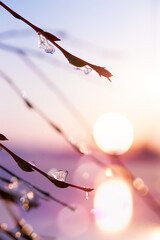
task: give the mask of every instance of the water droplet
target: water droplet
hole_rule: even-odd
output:
[[[55,178],[56,179],[60,181],[65,181],[68,174],[68,171],[59,170],[52,168],[54,169],[49,170],[48,175]]]
[[[21,237],[21,233],[20,232],[16,232],[16,234],[15,234],[17,238],[20,238]]]
[[[36,165],[34,161],[29,161],[29,162],[31,165],[36,167]]]
[[[76,145],[77,143],[75,139],[71,136],[70,137],[69,135],[68,140],[71,144]]]
[[[138,191],[141,195],[146,196],[147,195],[149,190],[147,186],[145,185],[140,189]]]
[[[144,187],[144,183],[142,179],[140,178],[136,178],[135,180],[134,178],[133,185],[137,190],[139,190]]]
[[[32,235],[30,236],[32,240],[41,240],[41,238],[37,235],[39,234],[37,234],[34,232],[30,234]],[[45,238],[42,238],[42,240],[43,239]]]
[[[22,90],[22,97],[26,99],[27,99],[27,94],[25,90]]]
[[[1,229],[6,230],[8,226],[7,225],[6,223],[2,223],[1,225],[0,223],[0,228],[3,228]]]
[[[88,201],[89,195],[89,193],[87,192],[85,192],[85,197]]]
[[[114,176],[113,172],[111,168],[106,168],[105,173],[106,176],[109,177],[113,177]]]
[[[89,151],[85,143],[83,142],[81,142],[77,144],[77,146],[80,152],[84,154],[84,155],[88,155],[89,153]]]
[[[31,191],[26,194],[28,199],[31,200],[34,198],[34,193]]]
[[[88,66],[84,66],[82,67],[77,67],[74,69],[79,70],[83,71],[87,76],[91,71],[93,71],[91,70],[93,69]]]
[[[22,197],[21,196],[20,201],[23,203],[28,203],[30,202],[26,199],[28,198]]]
[[[40,48],[43,48],[46,53],[51,53],[52,55],[55,51],[54,47],[50,44],[48,42],[46,38],[41,34],[39,34],[39,39],[38,43]]]
[[[141,178],[137,178],[133,181],[133,185],[140,194],[145,196],[148,192],[149,191],[147,186],[146,186]]]
[[[33,231],[33,229],[31,225],[29,224],[24,224],[22,228],[22,232],[27,235],[30,235]]]
[[[18,188],[19,186],[19,182],[16,177],[12,177],[10,181],[13,183],[8,184],[8,189],[10,190],[14,190]]]
[[[21,218],[19,221],[19,225],[22,227],[26,222],[25,219]]]
[[[18,181],[16,177],[12,177],[11,180],[11,182],[17,182]]]

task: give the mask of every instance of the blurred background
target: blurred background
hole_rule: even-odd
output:
[[[110,82],[104,77],[100,77],[93,71],[86,75],[69,64],[57,47],[54,54],[47,54],[38,44],[39,36],[26,24],[10,15],[6,10],[0,7],[0,69],[12,80],[28,99],[65,132],[66,136],[71,136],[81,143],[85,143],[98,159],[107,165],[113,163],[110,156],[99,150],[92,137],[97,119],[105,113],[113,112],[125,117],[130,123],[134,136],[127,151],[119,157],[136,177],[142,177],[152,194],[159,200],[159,155],[160,115],[159,111],[160,103],[159,87],[160,33],[158,25],[160,18],[160,4],[158,0],[129,1],[125,0],[98,0],[77,1],[69,0],[53,1],[49,0],[43,1],[10,1],[4,0],[3,2],[32,23],[46,31],[50,32],[60,38],[62,42],[56,42],[71,53],[93,64],[104,67],[113,74]],[[160,238],[159,217],[145,205],[143,198],[139,197],[131,190],[132,206],[131,215],[126,226],[118,231],[108,231],[99,226],[98,218],[94,211],[97,191],[102,182],[105,170],[95,163],[90,156],[82,156],[74,151],[72,147],[38,115],[32,110],[28,109],[2,76],[0,76],[0,95],[1,99],[0,106],[1,113],[0,118],[1,133],[5,135],[9,140],[5,145],[27,161],[34,161],[38,167],[47,173],[51,167],[70,171],[66,181],[79,185],[96,188],[94,192],[90,193],[87,200],[84,193],[73,189],[58,189],[36,173],[27,173],[22,172],[4,151],[0,151],[0,163],[27,179],[51,192],[61,199],[77,207],[75,213],[52,202],[41,201],[40,208],[27,212],[22,211],[21,215],[30,222],[38,233],[45,235],[54,236],[58,239],[106,239],[135,239],[156,240]],[[19,49],[25,51],[26,55],[20,53]],[[49,87],[45,83],[49,81]],[[120,138],[123,139],[123,131]],[[119,160],[115,159],[116,165]]]

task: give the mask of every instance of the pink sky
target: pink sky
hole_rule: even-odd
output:
[[[95,64],[106,67],[113,75],[111,84],[106,78],[101,78],[93,71],[86,77],[82,72],[74,70],[67,62],[57,48],[53,56],[48,56],[49,59],[59,60],[64,65],[59,67],[49,64],[43,60],[32,57],[31,58],[39,67],[62,91],[88,122],[92,131],[97,118],[103,113],[112,111],[120,113],[127,117],[133,126],[135,135],[134,141],[134,145],[149,143],[158,149],[160,144],[158,140],[160,132],[159,122],[160,118],[159,111],[159,82],[158,78],[159,74],[158,66],[159,58],[159,32],[157,24],[159,17],[158,10],[160,4],[156,1],[121,1],[101,1],[99,2],[94,1],[91,5],[88,1],[84,6],[80,1],[76,4],[72,1],[60,3],[50,3],[47,14],[43,12],[39,18],[40,11],[46,6],[42,0],[38,2],[39,12],[35,11],[38,3],[21,3],[18,1],[10,4],[11,7],[32,22],[42,28],[58,35],[57,31],[63,31],[67,34],[68,38],[62,35],[62,40],[60,44],[72,53]],[[68,112],[66,108],[56,96],[38,78],[14,53],[7,52],[0,49],[1,53],[1,69],[9,75],[21,90],[25,91],[30,99],[34,103],[40,108],[58,125],[64,130],[67,135],[72,135],[78,140],[88,141],[87,132],[73,118]],[[1,79],[1,86],[0,90],[1,100],[1,117],[0,122],[1,128],[1,132],[5,134],[15,143],[24,144],[30,144],[34,146],[66,146],[61,138],[51,130],[49,126],[34,113],[25,108],[24,105],[9,86]],[[1,38],[2,43],[13,45],[22,48],[26,47],[43,53],[43,50],[38,48],[38,37],[34,33],[30,36],[24,36]],[[1,9],[1,33],[9,30],[30,29],[23,23],[15,19],[3,9]],[[83,15],[81,14],[84,7]]]

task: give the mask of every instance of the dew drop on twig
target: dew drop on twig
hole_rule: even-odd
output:
[[[6,223],[2,223],[1,225],[0,223],[0,228],[4,230],[6,230],[8,227]]]
[[[85,143],[83,142],[81,142],[77,144],[77,146],[80,152],[84,154],[84,155],[88,155],[89,153],[89,151]]]
[[[82,67],[77,67],[74,69],[79,70],[83,71],[87,76],[91,71],[93,71],[91,70],[93,69],[88,66],[84,66]]]
[[[145,196],[146,195],[147,195],[149,190],[147,186],[146,186],[141,178],[137,178],[133,181],[133,185],[135,188],[140,194]]]
[[[87,192],[85,192],[85,197],[87,201],[89,197],[89,193]]]
[[[18,239],[19,238],[21,237],[21,234],[18,230],[15,235]]]
[[[142,179],[140,178],[136,178],[135,180],[134,178],[133,185],[135,188],[135,189],[139,190],[144,187],[144,183]]]
[[[112,169],[108,167],[107,169],[106,167],[105,173],[106,177],[113,177],[114,175]]]
[[[34,161],[29,161],[29,165],[30,163],[31,165],[36,167],[36,165]]]
[[[23,197],[22,198],[21,196],[20,201],[22,204],[22,208],[27,211],[28,211],[30,207],[29,204],[29,200],[27,198]]]
[[[55,51],[55,48],[50,44],[48,42],[46,38],[41,34],[39,34],[39,39],[38,43],[40,48],[45,49],[43,50],[47,53],[51,53],[52,55]]]
[[[8,185],[8,189],[11,190],[16,190],[19,186],[19,182],[16,177],[12,177],[11,179],[11,183],[9,184]]]
[[[139,190],[139,193],[144,196],[146,196],[148,194],[149,190],[147,186],[145,184],[143,188]]]
[[[23,225],[22,229],[22,233],[26,234],[24,235],[29,235],[33,232],[33,228],[29,223],[28,225],[27,223]]]
[[[34,192],[30,191],[29,192],[28,191],[26,195],[29,200],[32,200],[34,197]]]
[[[68,171],[59,170],[52,168],[54,169],[50,169],[48,173],[49,176],[53,177],[57,180],[61,181],[65,181],[68,174]]]
[[[68,140],[72,145],[76,145],[77,143],[75,139],[71,136],[70,137],[69,135]]]
[[[41,238],[37,233],[33,232],[32,232],[30,237],[32,238],[30,239],[37,240],[45,240],[45,238]]]

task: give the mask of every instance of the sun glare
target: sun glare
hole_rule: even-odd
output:
[[[105,152],[111,154],[122,154],[127,151],[130,147],[133,141],[133,128],[126,117],[117,113],[107,113],[100,116],[100,117],[96,122],[94,126],[94,131],[93,133],[95,141],[99,148]]]
[[[113,179],[103,183],[98,189],[96,193],[94,203],[96,222],[100,229],[106,232],[114,232],[122,229],[127,226],[131,218],[132,214],[132,195],[129,186],[123,181],[119,179]]]

